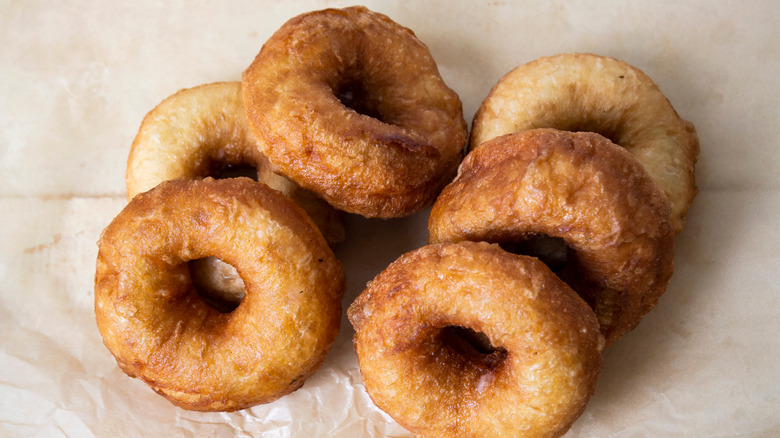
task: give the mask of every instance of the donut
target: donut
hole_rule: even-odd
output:
[[[564,434],[580,415],[593,392],[601,369],[603,341],[595,315],[585,302],[542,263],[535,258],[508,253],[497,246],[479,241],[428,245],[403,255],[373,279],[348,309],[349,320],[355,328],[354,343],[365,388],[375,404],[408,430],[422,437],[556,437]]]
[[[470,150],[499,135],[535,128],[552,128],[570,131],[587,131],[599,133],[627,149],[641,163],[672,202],[672,212],[675,234],[682,230],[686,213],[697,191],[694,172],[699,149],[699,142],[694,126],[679,116],[669,101],[653,81],[641,71],[617,59],[590,54],[575,53],[541,58],[516,68],[500,79],[483,102],[474,117],[470,142]]]
[[[552,129],[535,129],[494,138],[470,152],[461,165],[456,179],[443,190],[433,207],[428,221],[429,243],[468,240],[498,243],[511,250],[515,243],[541,236],[561,240],[565,245],[565,265],[557,267],[559,275],[590,304],[598,318],[607,346],[635,327],[644,315],[652,309],[666,289],[673,272],[673,228],[671,223],[670,202],[641,165],[630,153],[598,134],[587,132],[574,133]]]
[[[299,206],[277,191],[246,178],[208,179],[167,181],[133,198],[100,235],[95,278],[95,310],[97,325],[107,347],[124,373],[141,380],[179,407],[201,411],[232,411],[272,401],[301,387],[321,364],[337,335],[341,318],[340,300],[345,288],[343,269],[314,223]],[[187,261],[213,256],[236,268],[246,287],[246,295],[235,309],[224,314],[206,303],[192,284]]]
[[[277,173],[259,149],[259,141],[249,129],[245,119],[242,99],[241,82],[235,81],[206,84],[181,90],[165,99],[146,115],[133,142],[127,163],[126,182],[128,200],[140,193],[150,190],[163,181],[182,178],[195,179],[213,177],[247,176],[264,183],[290,197],[305,209],[319,227],[328,242],[335,244],[344,240],[343,214],[330,207],[327,203]]]
[[[243,73],[244,103],[249,126],[262,141],[261,148],[271,162],[297,184],[316,193],[338,209],[368,217],[385,218],[407,216],[431,204],[442,187],[453,178],[467,140],[467,129],[459,96],[445,84],[427,47],[415,37],[414,33],[385,16],[362,7],[327,9],[303,14],[288,21],[270,37],[252,63]]]

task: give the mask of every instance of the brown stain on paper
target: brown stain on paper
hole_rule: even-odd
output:
[[[26,248],[22,251],[26,254],[34,254],[43,250],[50,248],[55,245],[59,243],[62,237],[61,234],[58,233],[53,236],[53,240],[51,242],[37,245]]]

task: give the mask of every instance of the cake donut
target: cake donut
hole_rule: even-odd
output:
[[[340,301],[345,289],[343,270],[316,226],[300,207],[279,192],[245,178],[215,180],[209,179],[167,181],[133,198],[103,232],[100,239],[95,279],[95,309],[97,324],[105,344],[125,373],[140,380],[181,408],[203,411],[230,411],[270,402],[299,388],[320,366],[336,337],[341,319]],[[236,268],[246,287],[246,296],[232,312],[222,313],[205,303],[193,286],[187,262],[212,255]]]
[[[561,239],[566,245],[565,263],[557,273],[590,304],[598,318],[607,346],[636,326],[644,315],[652,309],[666,289],[673,272],[673,233],[669,201],[645,170],[630,153],[598,134],[587,132],[576,133],[549,129],[535,129],[499,137],[482,144],[468,155],[460,166],[457,178],[443,190],[433,207],[428,222],[430,243],[467,240],[495,242],[507,246],[539,236]]]
[[[671,201],[673,222],[676,234],[682,230],[686,213],[697,192],[694,171],[699,149],[698,139],[694,126],[681,118],[655,83],[644,72],[617,59],[590,54],[575,53],[541,58],[515,68],[498,81],[481,105],[474,117],[470,142],[472,150],[486,141],[501,135],[534,128],[552,128],[570,131],[589,131],[598,133],[627,149],[645,168]]]
[[[140,193],[147,191],[163,181],[182,178],[195,179],[207,177],[221,178],[233,176],[248,176],[281,192],[303,207],[319,227],[328,242],[334,244],[343,241],[345,234],[342,214],[310,192],[303,189],[278,173],[260,150],[259,142],[247,125],[243,108],[241,82],[234,81],[212,83],[181,90],[165,99],[146,115],[133,142],[127,163],[126,182],[128,200]]]
[[[377,276],[349,307],[348,316],[355,329],[354,343],[365,388],[376,405],[413,433],[423,437],[556,437],[564,434],[580,415],[593,392],[601,369],[603,341],[595,315],[585,302],[542,263],[535,258],[512,254],[485,242],[461,242],[429,245],[403,255]]]
[[[286,22],[264,45],[252,64],[243,72],[244,101],[248,123],[256,135],[263,140],[261,146],[268,159],[294,182],[314,192],[339,209],[369,217],[389,218],[409,215],[431,204],[442,187],[453,178],[467,140],[467,129],[459,96],[445,84],[427,47],[409,30],[385,16],[362,7],[329,9],[302,14]]]

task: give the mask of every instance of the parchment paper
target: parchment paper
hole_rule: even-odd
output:
[[[374,407],[363,388],[351,341],[352,329],[345,317],[340,336],[322,368],[299,391],[270,404],[230,414],[190,412],[177,408],[119,370],[97,332],[92,307],[96,244],[100,232],[125,205],[124,172],[129,146],[145,113],[176,90],[214,81],[237,80],[270,35],[286,20],[304,11],[348,4],[334,1],[139,2],[4,2],[0,3],[0,388],[0,436],[110,436],[401,437],[410,435]],[[780,10],[773,1],[729,2],[692,1],[484,2],[444,1],[366,2],[412,30],[429,46],[447,83],[461,96],[467,122],[494,83],[514,66],[560,52],[586,51],[618,57],[645,71],[661,87],[681,115],[696,125],[702,146],[696,179],[701,190],[689,213],[687,226],[675,242],[675,273],[667,293],[636,330],[605,351],[605,364],[596,394],[567,437],[780,436],[780,318],[780,193],[779,174],[780,102]],[[399,255],[426,243],[426,210],[408,219],[385,221],[348,217],[348,241],[336,250],[349,275],[344,310],[372,277]]]

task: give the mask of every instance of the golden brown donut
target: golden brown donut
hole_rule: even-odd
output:
[[[537,259],[508,253],[497,246],[485,243],[463,242],[454,244],[433,244],[403,255],[375,278],[349,308],[348,315],[356,331],[354,342],[365,387],[372,400],[402,426],[423,437],[556,437],[564,434],[580,415],[593,392],[601,369],[603,341],[595,315],[583,300]]]
[[[244,100],[249,126],[264,141],[261,147],[271,162],[293,181],[314,192],[339,209],[369,217],[389,218],[409,215],[431,204],[440,190],[454,175],[467,139],[467,129],[458,95],[446,86],[428,49],[413,33],[385,16],[360,7],[309,12],[289,20],[264,45],[252,64],[243,73]]]
[[[332,244],[343,242],[345,233],[342,214],[308,191],[304,190],[278,173],[260,151],[258,139],[254,136],[246,123],[242,100],[241,82],[235,81],[207,84],[179,91],[165,99],[146,115],[133,142],[127,163],[126,180],[128,201],[138,194],[149,190],[161,182],[180,178],[197,179],[207,177],[224,177],[236,172],[249,171],[252,177],[285,194],[303,207],[320,228],[327,241]],[[241,169],[244,165],[250,169]]]
[[[345,287],[343,270],[316,226],[300,207],[279,192],[245,178],[215,180],[209,179],[168,181],[133,198],[104,231],[100,239],[95,280],[95,309],[97,324],[106,345],[124,372],[140,379],[175,404],[186,409],[205,411],[231,411],[269,402],[295,390],[320,366],[336,337],[340,323],[340,301]],[[187,262],[212,255],[235,267],[246,286],[246,296],[232,313],[221,313],[202,300],[192,283]]]
[[[562,239],[568,247],[567,263],[559,275],[593,307],[608,345],[636,326],[642,317],[654,307],[666,288],[673,272],[673,235],[669,201],[640,164],[624,149],[595,133],[576,133],[547,129],[536,129],[499,137],[483,144],[468,155],[460,167],[458,177],[444,189],[434,205],[429,220],[429,242],[471,240],[493,242],[508,245],[541,235]]]
[[[541,58],[516,68],[499,80],[482,104],[474,117],[470,143],[471,150],[494,137],[533,128],[552,128],[570,131],[588,131],[598,133],[629,150],[661,187],[672,203],[673,225],[677,234],[682,230],[686,213],[697,191],[694,172],[699,150],[699,142],[694,126],[679,116],[669,101],[651,79],[641,71],[617,59],[590,54],[575,53]]]

